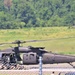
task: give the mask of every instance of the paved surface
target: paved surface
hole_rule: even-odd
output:
[[[74,69],[70,64],[66,63],[61,63],[63,64],[44,64],[41,66],[45,69],[54,69],[52,68],[60,69],[58,68],[64,69],[62,68],[66,69],[69,68],[70,69]],[[37,69],[39,67],[39,63],[38,65],[25,65],[25,68],[26,66],[29,70],[29,68],[33,68]],[[75,62],[73,63],[72,63],[75,67]]]
[[[42,65],[43,69],[50,69],[51,70],[51,69],[58,69],[59,70],[59,69],[75,69],[75,68],[73,68],[74,67],[67,63],[62,63],[62,64],[44,64]],[[23,70],[38,69],[39,68],[39,64],[38,65],[22,65],[22,66],[24,66],[25,69]],[[75,62],[74,63],[72,63],[75,66]],[[1,66],[1,63],[0,66]],[[21,66],[21,65],[20,66]]]
[[[13,75],[39,75],[39,72],[37,71],[11,71],[7,70],[9,71],[0,71],[0,75],[10,75],[8,74]],[[49,75],[53,73],[51,72],[47,71],[49,72],[45,71],[44,70],[43,75]],[[56,72],[55,71],[55,75],[58,75],[60,73]]]
[[[17,71],[13,70],[2,70],[1,72],[0,70],[0,75],[39,75],[40,74],[39,71],[35,71],[34,69],[33,71],[27,70],[29,71],[25,70],[15,70]],[[65,74],[70,72],[71,73],[75,72],[73,71],[61,71],[63,72],[60,71],[42,71],[42,75],[50,75],[54,72],[54,75],[59,75],[60,72],[60,75],[65,75]]]
[[[54,73],[54,75],[59,75],[59,73],[62,73],[60,75],[65,75],[65,73],[71,72],[75,72],[75,69],[70,65],[66,63],[64,64],[46,64],[41,66],[43,67],[42,74],[45,75],[51,75],[53,71]],[[24,67],[28,68],[25,70],[0,70],[0,75],[39,75],[39,64],[37,65],[24,65]],[[71,63],[74,65],[75,65],[75,63]]]
[[[66,63],[64,64],[48,64],[42,65],[43,69],[42,71],[42,75],[51,75],[53,71],[54,73],[54,75],[59,75],[59,73],[62,73],[60,75],[65,75],[65,73],[71,72],[75,72],[75,68],[74,68],[70,65]],[[27,69],[25,70],[0,70],[0,75],[39,75],[39,64],[37,65],[25,65],[23,66]],[[75,65],[75,63],[72,64]]]

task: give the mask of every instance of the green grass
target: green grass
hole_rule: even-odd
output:
[[[75,38],[68,38],[69,37],[75,37],[75,29],[74,28],[72,29],[68,29],[68,27],[42,27],[44,28],[39,27],[37,28],[32,28],[18,29],[14,29],[4,30],[0,30],[0,43],[7,42],[12,42],[16,40],[38,40],[49,39],[53,39],[49,41],[40,42],[32,43],[27,43],[22,45],[25,46],[29,46],[29,45],[37,47],[35,46],[44,46],[48,52],[49,51],[50,51],[63,54],[75,54]],[[2,49],[3,49],[9,46],[7,45],[3,46],[0,47]],[[60,38],[66,38],[64,39],[58,39]],[[14,45],[9,45],[12,46]],[[67,37],[68,39],[66,39]]]

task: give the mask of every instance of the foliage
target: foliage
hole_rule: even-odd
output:
[[[45,27],[60,26],[74,26],[75,24],[75,0],[3,0],[5,1],[1,0],[0,1],[0,29],[10,29],[17,28],[32,27]]]
[[[11,4],[12,6],[12,0],[4,0],[4,4],[10,11]]]

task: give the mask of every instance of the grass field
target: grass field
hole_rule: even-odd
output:
[[[41,46],[42,46],[46,48],[46,50],[58,53],[67,54],[75,54],[75,29],[74,28],[70,28],[70,29],[67,27],[42,27],[44,28],[38,27],[40,28],[32,28],[18,29],[12,29],[0,30],[0,43],[4,43],[5,41],[5,43],[10,42],[12,42],[16,40],[25,40],[23,41],[28,40],[40,40],[51,39],[51,40],[42,42],[28,43],[21,45],[24,46],[36,46],[34,47],[38,46],[36,47]],[[7,47],[8,49],[8,46],[15,46],[13,45],[12,45],[8,44],[10,45],[0,46],[0,49],[3,49]]]

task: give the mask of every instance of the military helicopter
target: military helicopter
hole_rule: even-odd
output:
[[[17,64],[17,63],[22,64],[38,64],[39,62],[39,56],[42,56],[42,62],[43,64],[47,64],[62,63],[68,63],[72,66],[74,67],[72,64],[72,62],[75,62],[75,56],[68,55],[58,54],[46,51],[45,48],[46,47],[34,47],[30,46],[26,47],[22,47],[20,44],[26,43],[29,42],[35,42],[46,41],[48,40],[37,40],[23,41],[17,40],[17,41],[9,43],[1,43],[0,45],[7,44],[17,44],[18,46],[11,48],[0,51],[0,59],[1,63],[5,64],[3,65],[10,64],[14,64],[12,63]]]

